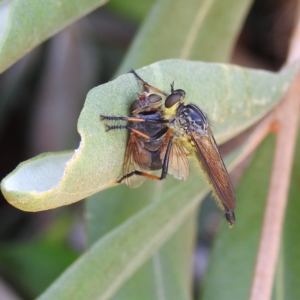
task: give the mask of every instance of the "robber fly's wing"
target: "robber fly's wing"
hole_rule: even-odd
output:
[[[170,152],[168,169],[168,173],[174,176],[174,178],[181,180],[186,180],[189,174],[189,163],[187,157],[189,153],[179,139],[174,138],[172,142],[172,146]],[[161,154],[161,161],[163,161],[165,156],[166,149],[169,142],[169,140],[172,134],[172,130],[169,130],[164,138],[163,143]]]
[[[146,170],[142,167],[150,164],[150,157],[147,149],[143,146],[143,142],[134,134],[130,133],[129,139],[126,150],[125,155],[123,167],[123,176],[131,173],[136,170],[137,171],[145,172]],[[140,176],[135,174],[125,178],[124,181],[130,188],[135,188],[141,185],[147,177]]]
[[[227,171],[221,156],[218,149],[214,138],[209,128],[208,129],[207,134],[201,134],[192,130],[190,133],[195,149],[195,154],[202,167],[204,172],[206,175],[208,180],[211,184],[216,198],[218,203],[222,209],[226,212],[231,211],[233,212],[235,208],[235,196],[233,188]]]

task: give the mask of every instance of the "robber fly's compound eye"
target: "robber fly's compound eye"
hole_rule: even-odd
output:
[[[180,100],[184,98],[186,94],[184,90],[180,89],[174,91],[166,98],[165,105],[168,109],[177,103],[181,101]]]
[[[132,113],[136,110],[140,108],[140,104],[138,100],[136,100],[131,104],[130,108],[130,112]]]
[[[163,98],[156,94],[151,94],[149,96],[148,95],[149,103],[157,103],[161,101],[162,99]]]

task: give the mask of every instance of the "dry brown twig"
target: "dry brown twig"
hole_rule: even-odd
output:
[[[249,300],[266,300],[271,299],[277,260],[280,247],[281,234],[284,222],[284,218],[288,195],[289,185],[297,134],[298,126],[300,103],[300,73],[299,71],[285,98],[273,112],[269,118],[269,128],[274,124],[278,124],[278,130],[272,172],[263,224],[256,263],[253,278]],[[287,61],[288,64],[294,63],[300,59],[300,17],[294,32]],[[265,127],[267,123],[263,123]]]

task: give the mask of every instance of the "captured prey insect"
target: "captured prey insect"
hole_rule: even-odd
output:
[[[131,132],[126,151],[123,170],[123,175],[118,182],[125,180],[126,184],[132,187],[138,186],[146,177],[157,180],[161,180],[165,178],[168,173],[172,174],[175,178],[184,179],[188,178],[189,168],[187,157],[189,155],[194,155],[200,164],[213,190],[215,197],[227,220],[232,227],[235,222],[235,217],[234,213],[235,205],[235,194],[227,171],[212,133],[207,116],[200,108],[193,104],[184,104],[186,94],[184,90],[180,89],[174,90],[173,83],[171,86],[171,92],[168,96],[162,91],[149,85],[138,76],[135,71],[131,71],[144,86],[144,92],[140,94],[137,100],[135,100],[131,106],[131,117],[117,117],[101,116],[101,120],[123,120],[131,122],[132,126],[107,126],[107,130],[127,128]],[[148,174],[144,171],[158,170],[163,169],[160,177]],[[149,88],[165,97],[164,106],[162,98],[156,94],[149,94]]]
[[[119,121],[127,121],[130,125],[106,125],[106,130],[123,129],[129,130],[130,134],[126,150],[123,166],[123,176],[116,182],[120,183],[124,181],[129,187],[139,187],[146,178],[150,178],[154,180],[162,180],[166,177],[167,173],[171,174],[176,178],[185,180],[188,176],[188,162],[186,156],[185,149],[172,144],[172,133],[167,125],[168,121],[163,119],[162,109],[163,101],[162,96],[167,96],[164,92],[150,85],[142,79],[139,76],[133,69],[132,72],[143,86],[144,90],[130,106],[131,117],[105,116],[101,115],[100,120]],[[156,171],[161,169],[161,175],[157,176],[147,173],[147,171]],[[156,93],[150,93],[151,90]]]

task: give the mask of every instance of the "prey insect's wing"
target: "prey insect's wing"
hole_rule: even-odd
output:
[[[123,166],[123,175],[129,174],[134,171],[139,171],[144,172],[143,165],[150,165],[150,157],[147,151],[144,147],[143,142],[134,134],[130,134],[128,143],[127,144]],[[125,183],[131,188],[135,188],[141,185],[147,177],[139,176],[135,174],[131,176],[124,179]]]
[[[190,135],[195,147],[195,154],[208,178],[207,178],[211,184],[218,203],[224,212],[233,212],[235,208],[235,196],[233,188],[227,171],[221,156],[217,147],[216,142],[209,128],[207,134],[201,134],[191,130]]]
[[[168,169],[168,173],[174,177],[175,178],[181,180],[181,179],[186,180],[189,174],[189,163],[187,157],[189,153],[179,139],[173,139],[172,146],[170,153]],[[163,144],[163,148],[161,152],[161,160],[163,161],[164,159],[167,146],[169,139],[172,134],[171,130],[169,130],[167,134],[164,138]]]

